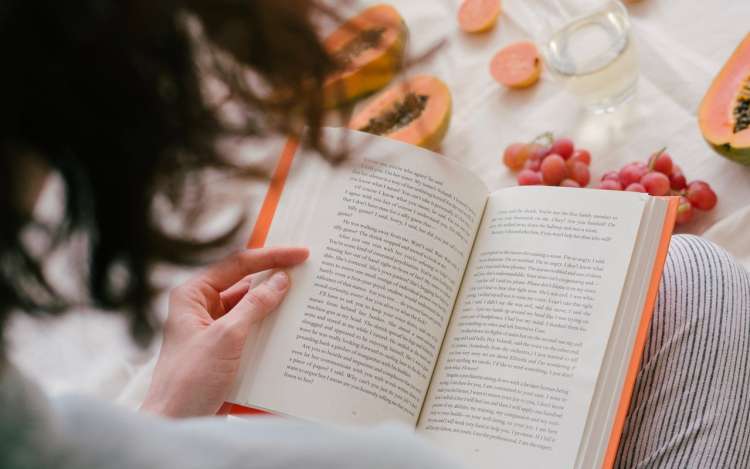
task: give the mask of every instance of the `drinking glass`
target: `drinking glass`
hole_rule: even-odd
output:
[[[638,79],[638,61],[636,49],[631,32],[630,20],[625,6],[619,0],[525,0],[518,5],[527,20],[531,22],[532,34],[539,45],[548,67],[586,107],[596,113],[610,112],[634,95]]]

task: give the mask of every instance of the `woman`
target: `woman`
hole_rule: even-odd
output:
[[[183,260],[195,247],[165,235],[152,219],[152,202],[158,197],[189,205],[181,188],[201,168],[233,169],[214,153],[215,138],[228,134],[288,132],[307,124],[311,144],[317,147],[322,112],[319,92],[324,78],[336,66],[320,45],[312,18],[331,13],[311,0],[195,0],[147,2],[142,0],[81,0],[73,2],[6,0],[0,4],[0,51],[6,65],[0,78],[3,108],[0,116],[0,317],[4,322],[15,308],[31,314],[55,314],[74,304],[87,303],[128,313],[134,338],[145,344],[155,328],[146,312],[151,291],[145,277],[148,267],[158,260]],[[4,358],[0,370],[0,468],[154,467],[305,468],[326,467],[457,467],[455,463],[402,428],[350,429],[268,419],[236,422],[213,417],[230,389],[249,327],[273,311],[291,285],[282,269],[304,262],[308,252],[302,247],[278,247],[237,253],[172,292],[159,360],[141,413],[131,413],[84,398],[47,399]],[[725,252],[698,237],[675,237],[668,259],[649,340],[618,457],[618,467],[746,467],[750,464],[749,393],[750,278]],[[61,295],[47,280],[41,263],[47,250],[27,245],[29,232],[45,234],[51,246],[82,235],[87,245],[86,265],[79,266],[87,296],[73,299]],[[30,206],[38,187],[36,175],[48,168],[59,172],[66,181],[66,217],[61,226],[51,228],[30,219]],[[198,73],[218,78],[245,107],[245,120],[226,122],[205,100]],[[246,66],[273,92],[266,95],[246,85]],[[275,273],[261,284],[252,284],[252,273],[271,270]]]

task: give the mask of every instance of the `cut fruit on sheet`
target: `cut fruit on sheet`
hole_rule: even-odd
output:
[[[501,5],[500,0],[464,0],[458,12],[458,22],[460,27],[464,32],[471,33],[479,33],[487,31],[494,27],[501,12]]]
[[[536,83],[540,77],[542,65],[542,61],[536,46],[530,42],[524,41],[512,44],[500,50],[493,58],[490,65],[491,74],[496,81],[505,86],[512,88],[526,88]]]
[[[715,79],[704,97],[699,110],[699,126],[706,141],[720,154],[732,160],[750,166],[750,34],[748,34],[729,59]]]
[[[351,120],[349,128],[387,137],[430,149],[437,148],[446,134],[450,121],[452,105],[451,93],[445,83],[433,76],[419,75],[392,86],[377,95],[360,111]]]
[[[395,76],[401,66],[408,33],[405,23],[396,9],[389,5],[375,5],[365,10],[342,25],[325,40],[324,46],[341,68],[326,80],[324,87],[324,100],[326,107],[331,108],[357,100],[386,86]]]

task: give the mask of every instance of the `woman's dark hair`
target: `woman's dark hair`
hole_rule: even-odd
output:
[[[215,149],[216,137],[229,133],[261,135],[276,132],[293,132],[307,125],[310,143],[315,147],[323,114],[320,91],[324,79],[334,67],[316,33],[316,15],[332,14],[312,0],[75,0],[67,1],[5,0],[0,3],[0,105],[0,328],[16,307],[32,314],[48,314],[66,310],[72,302],[49,283],[42,267],[49,249],[38,252],[22,241],[25,229],[45,230],[57,242],[83,232],[88,251],[78,270],[84,274],[88,298],[82,301],[106,309],[120,309],[130,315],[134,337],[147,340],[154,329],[146,311],[151,293],[146,277],[149,266],[159,259],[179,260],[191,243],[167,236],[151,222],[152,201],[158,192],[178,200],[189,174],[204,167],[230,168]],[[34,161],[59,173],[65,183],[65,219],[55,227],[35,226],[20,199],[28,188],[22,167]],[[215,101],[206,98],[205,76],[219,80],[229,91],[228,98],[242,103],[246,117],[240,124],[223,122]],[[125,281],[113,281],[113,271],[124,272]]]

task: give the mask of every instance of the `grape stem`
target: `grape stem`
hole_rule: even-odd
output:
[[[554,141],[554,134],[550,130],[539,135],[533,139],[530,143],[542,144],[548,147],[551,146]]]
[[[653,171],[654,166],[656,161],[660,155],[664,153],[667,149],[667,147],[662,147],[662,148],[653,154],[649,161],[649,163],[648,167],[649,171]]]

